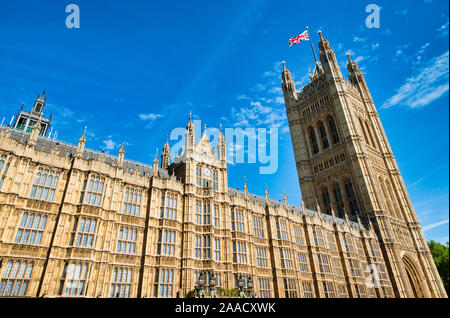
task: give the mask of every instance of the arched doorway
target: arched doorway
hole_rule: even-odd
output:
[[[418,298],[422,298],[425,297],[421,286],[420,277],[418,273],[416,268],[410,259],[405,256],[404,258],[403,256],[403,262],[405,266],[407,276],[410,287],[414,297]]]

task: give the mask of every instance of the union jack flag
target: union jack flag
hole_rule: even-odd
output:
[[[289,47],[290,47],[297,43],[300,43],[300,41],[308,41],[309,39],[308,31],[306,29],[303,33],[294,37],[291,37],[289,40]]]

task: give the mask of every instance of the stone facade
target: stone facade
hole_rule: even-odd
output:
[[[329,43],[319,31],[320,64],[316,61],[316,67],[309,83],[298,93],[290,73],[283,62],[282,85],[302,196],[306,208],[315,209],[318,204],[324,213],[332,214],[368,225],[374,229],[379,241],[395,296],[400,297],[447,297],[446,293],[411,202],[364,77],[357,64],[348,56],[349,81],[342,76],[336,56]]]
[[[267,187],[265,198],[249,193],[246,182],[243,191],[228,188],[225,138],[220,132],[216,154],[205,132],[196,142],[192,120],[186,125],[186,144],[181,155],[171,161],[169,143],[164,144],[161,160],[156,156],[151,166],[126,159],[123,145],[117,156],[86,149],[85,132],[75,145],[47,138],[41,133],[41,115],[30,133],[11,127],[0,127],[0,296],[70,297],[184,297],[195,288],[198,272],[215,273],[219,288],[235,289],[239,275],[253,279],[256,297],[381,297],[446,296],[403,185],[374,106],[369,113],[366,107],[373,104],[369,96],[361,97],[360,72],[348,83],[331,66],[332,52],[322,38],[321,45],[323,71],[319,63],[310,84],[298,93],[287,69],[282,72],[284,94],[304,203],[300,208],[288,204],[286,195],[283,202],[271,200]],[[395,178],[396,187],[403,186],[401,203],[388,202],[409,218],[403,220],[384,207],[389,196],[380,193],[368,180],[375,177],[375,171],[385,178]],[[368,146],[353,125],[356,118],[350,107],[356,107],[378,129],[377,140],[382,137],[384,152]],[[326,147],[308,144],[305,132],[309,120],[318,135],[322,128],[315,128],[315,122],[327,114],[334,118],[336,129],[325,130],[328,140],[336,139]],[[349,189],[348,177],[352,183],[354,195],[343,203],[331,201],[319,191],[321,185],[327,186],[334,177],[342,188]],[[413,293],[406,280],[404,265],[420,273],[411,284],[421,284],[420,292]],[[381,224],[397,225],[390,233],[401,233],[411,240],[396,241]],[[311,155],[312,147],[318,147],[317,154]]]

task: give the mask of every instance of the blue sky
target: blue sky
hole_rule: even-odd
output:
[[[290,203],[300,206],[300,193],[280,85],[281,60],[285,60],[299,88],[314,63],[308,42],[288,48],[288,37],[300,34],[308,24],[316,48],[319,28],[334,48],[343,72],[347,77],[345,52],[349,52],[362,68],[419,219],[424,228],[426,237],[442,242],[448,241],[449,128],[448,77],[448,2],[443,0],[407,1],[232,1],[77,1],[12,1],[0,2],[0,117],[7,122],[23,102],[27,111],[44,87],[49,95],[45,113],[53,113],[53,125],[58,131],[58,139],[76,143],[84,128],[88,127],[87,147],[116,154],[122,142],[126,142],[126,158],[151,163],[157,147],[161,149],[166,137],[175,127],[185,127],[191,109],[195,118],[211,127],[272,127],[279,128],[279,168],[273,175],[259,174],[260,163],[229,165],[229,185],[242,189],[245,175],[251,192],[263,195],[266,181],[272,198],[282,200],[284,190]],[[80,6],[80,29],[67,29],[65,8],[70,2]],[[379,29],[365,27],[366,6],[371,3],[381,6]]]

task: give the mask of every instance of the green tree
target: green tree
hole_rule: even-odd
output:
[[[431,240],[428,244],[433,257],[442,280],[447,293],[449,295],[449,241],[444,245],[435,241]]]

